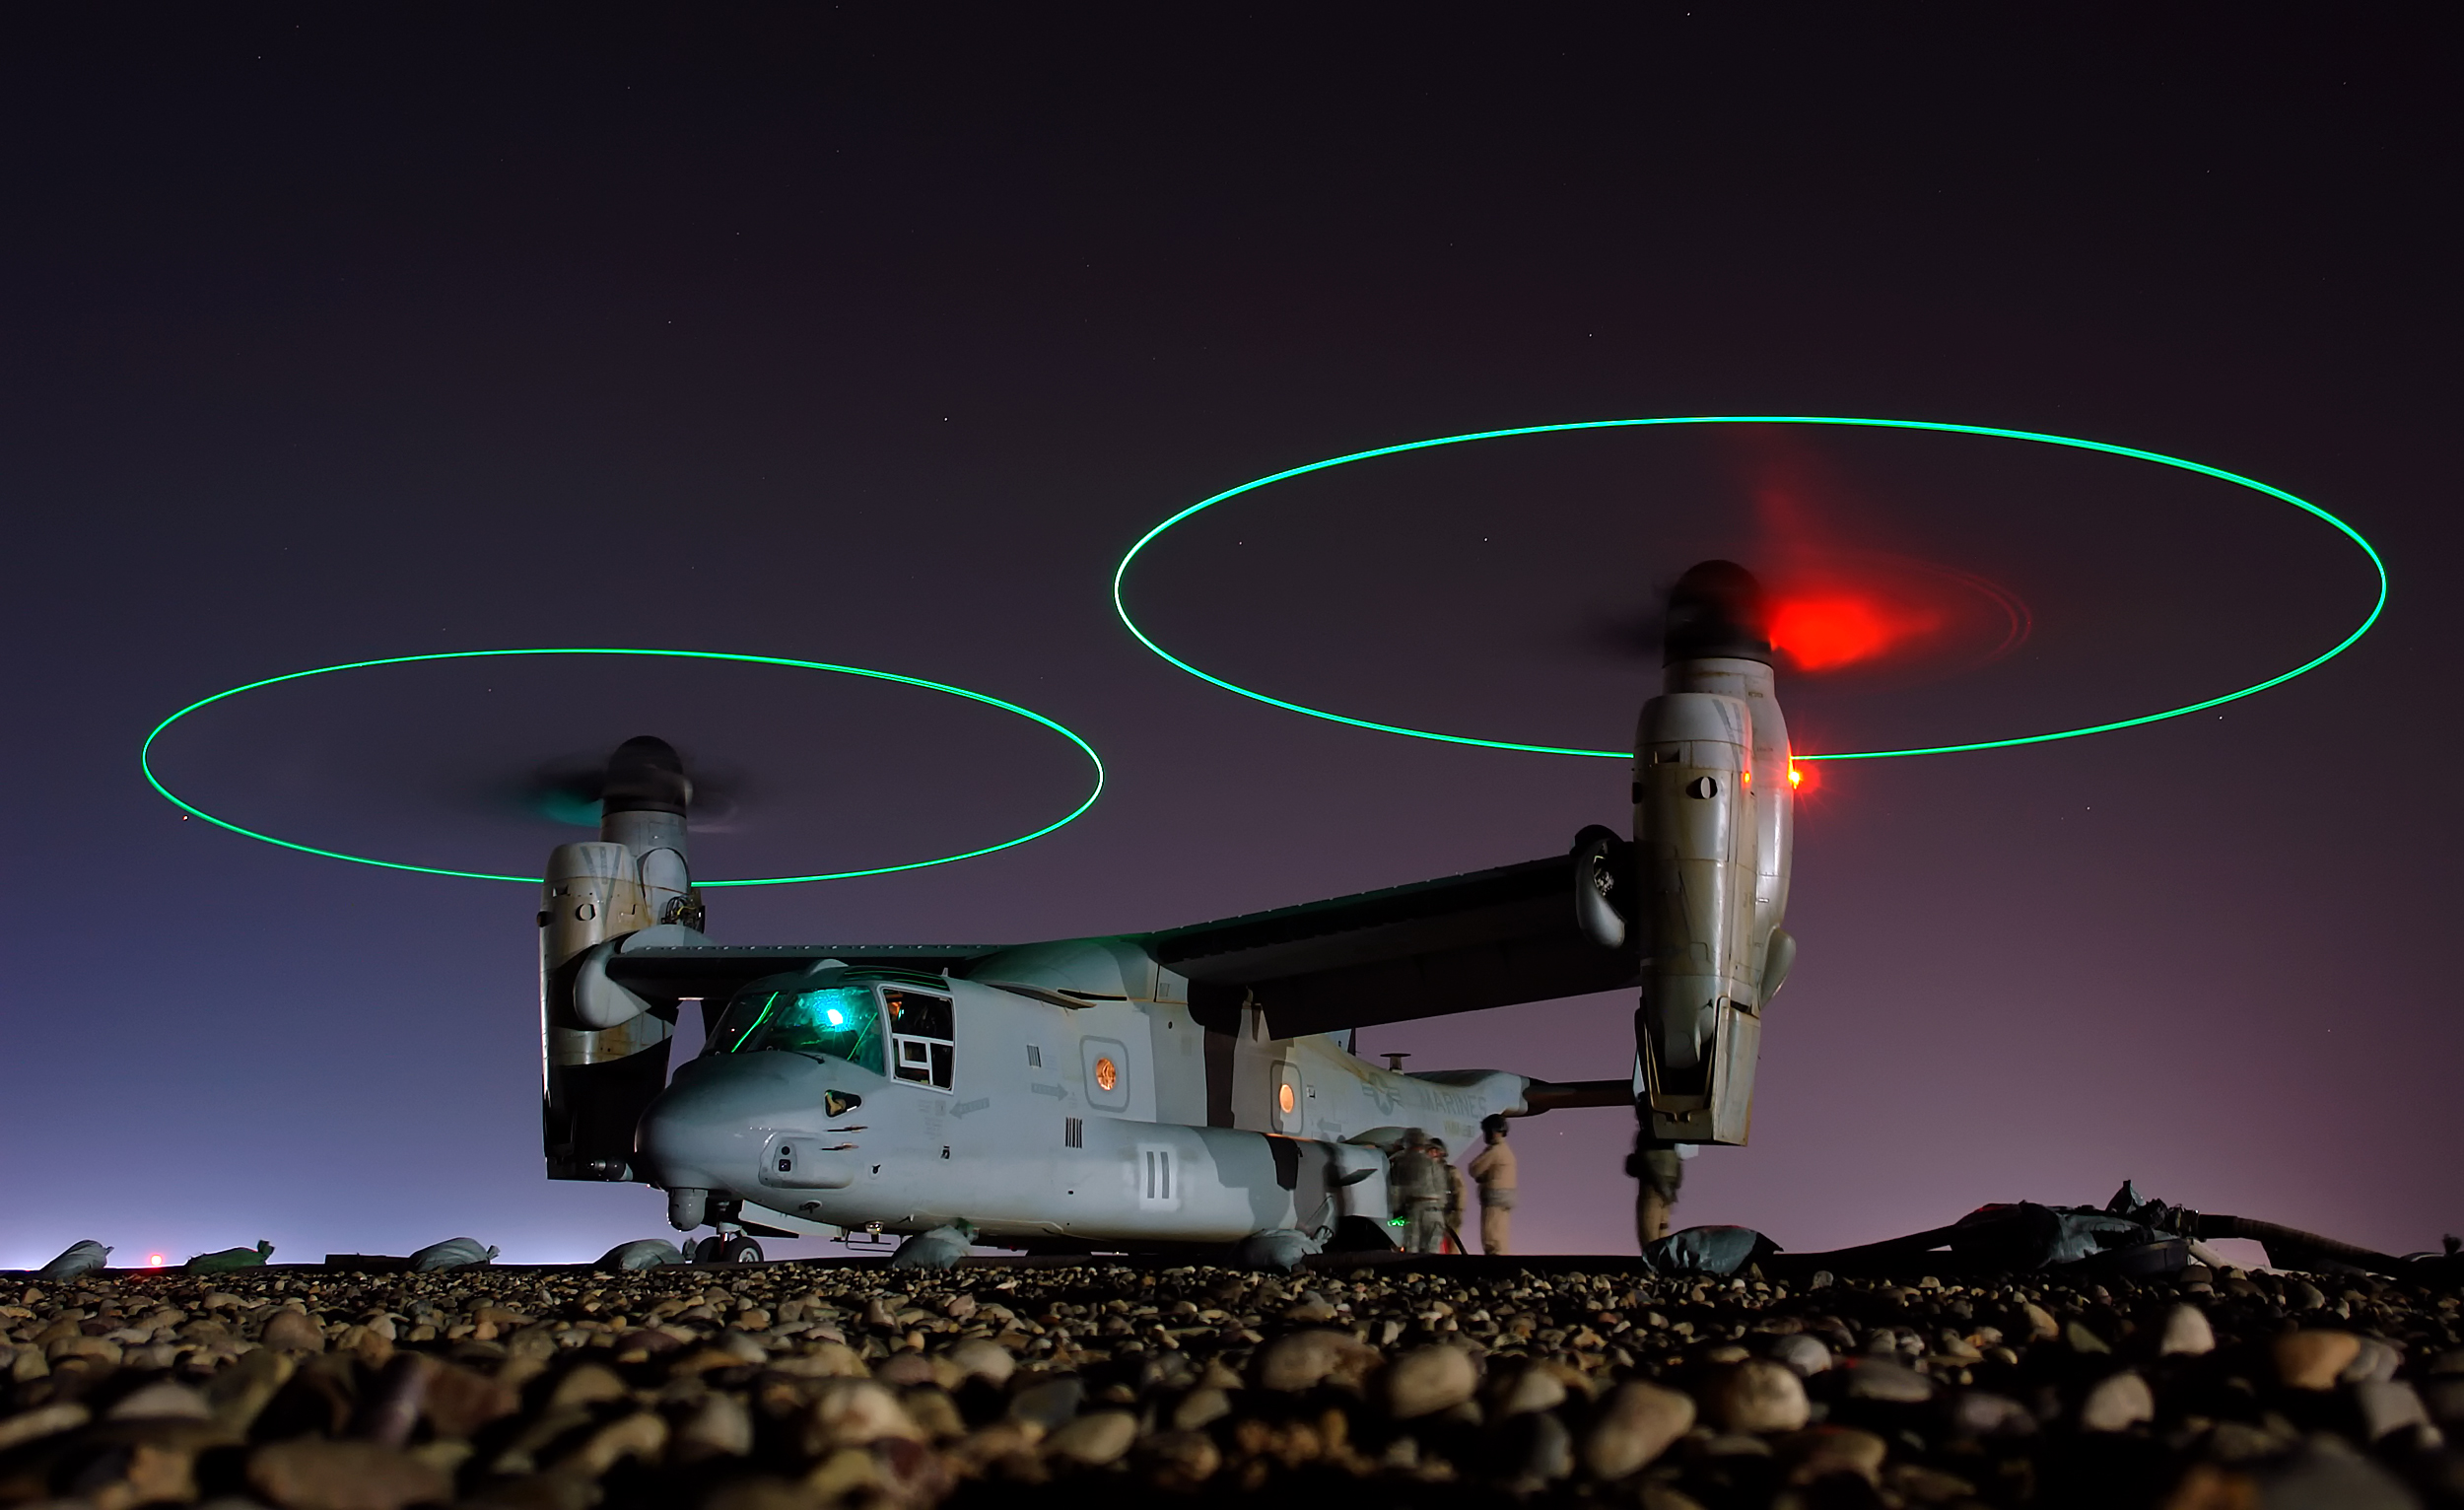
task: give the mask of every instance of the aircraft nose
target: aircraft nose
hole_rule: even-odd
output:
[[[642,1166],[661,1188],[744,1192],[758,1185],[757,1165],[767,1134],[792,1113],[819,1107],[823,1093],[821,1065],[796,1054],[763,1052],[746,1055],[717,1057],[690,1062],[645,1111],[639,1128],[637,1148]]]

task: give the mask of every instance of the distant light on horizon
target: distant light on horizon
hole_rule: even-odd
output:
[[[167,1255],[159,1252],[148,1254],[148,1263],[150,1267],[162,1267],[168,1262]]]

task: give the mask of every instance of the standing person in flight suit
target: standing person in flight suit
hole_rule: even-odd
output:
[[[1390,1158],[1391,1179],[1398,1207],[1405,1219],[1403,1250],[1407,1252],[1429,1254],[1442,1253],[1445,1233],[1446,1177],[1429,1150],[1427,1134],[1420,1128],[1407,1129],[1402,1141]]]
[[[1482,1121],[1481,1130],[1486,1146],[1470,1162],[1470,1175],[1478,1188],[1482,1252],[1490,1256],[1510,1253],[1510,1224],[1517,1187],[1517,1160],[1507,1141],[1509,1126],[1505,1117],[1493,1114]]]

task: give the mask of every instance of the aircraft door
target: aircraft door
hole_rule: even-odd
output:
[[[1273,1083],[1270,1123],[1274,1132],[1299,1136],[1305,1125],[1306,1088],[1297,1065],[1290,1061],[1276,1061],[1273,1066]]]

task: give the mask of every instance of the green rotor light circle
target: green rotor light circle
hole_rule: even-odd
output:
[[[2132,458],[2219,479],[2286,503],[2326,522],[2362,551],[2377,577],[2377,596],[2365,618],[2332,648],[2292,669],[2244,688],[2159,712],[2087,726],[2000,738],[1910,748],[1793,754],[1797,762],[1875,759],[1960,752],[2043,743],[2123,729],[2181,717],[2246,698],[2300,676],[2348,650],[2375,624],[2386,604],[2388,583],[2384,562],[2367,540],[2346,522],[2312,503],[2255,479],[2194,461],[2130,446],[2028,431],[1933,421],[1783,415],[1614,419],[1529,426],[1457,435],[1382,446],[1292,467],[1217,493],[1176,513],[1142,535],[1120,560],[1113,577],[1113,602],[1122,621],[1145,648],[1182,670],[1240,696],[1318,719],[1421,739],[1492,749],[1629,760],[1633,752],[1541,745],[1452,734],[1354,718],[1277,698],[1211,674],[1167,652],[1135,622],[1125,601],[1126,574],[1141,552],[1172,527],[1208,509],[1281,481],[1368,459],[1434,447],[1512,437],[1575,431],[1708,425],[1808,425],[1949,433],[2034,443]]]
[[[792,884],[915,870],[996,853],[1050,834],[1080,817],[1098,800],[1106,782],[1102,759],[1080,735],[1050,718],[989,694],[900,673],[786,657],[697,651],[601,648],[541,648],[443,652],[387,657],[286,673],[238,686],[197,701],[167,718],[147,735],[139,756],[146,781],[166,799],[191,815],[241,836],[307,854],[384,868],[449,877],[538,884],[541,877],[486,873],[407,863],[340,853],[258,833],[205,811],[171,792],[153,771],[150,759],[154,743],[180,719],[214,704],[256,689],[330,673],[409,663],[520,656],[573,655],[644,656],[732,662],[828,672],[903,684],[965,699],[1008,712],[1061,734],[1086,756],[1094,770],[1094,786],[1076,807],[1060,819],[1000,843],[925,860],[826,873],[723,880],[696,880],[696,887],[740,887]]]

